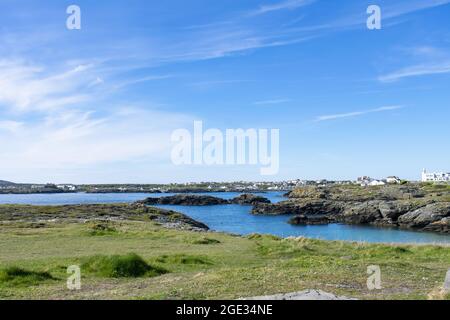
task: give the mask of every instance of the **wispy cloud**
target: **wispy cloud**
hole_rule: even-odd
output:
[[[123,81],[120,73],[116,72],[101,74],[107,67],[88,63],[76,64],[64,61],[57,65],[49,63],[34,64],[31,60],[0,60],[0,111],[10,118],[0,120],[0,138],[3,152],[0,161],[0,168],[7,170],[11,168],[18,169],[59,168],[69,171],[75,167],[86,166],[145,158],[152,161],[170,156],[170,132],[177,128],[186,126],[194,120],[182,113],[154,111],[147,103],[142,107],[126,107],[114,108],[118,103],[114,98],[114,89],[148,81],[165,79],[169,76],[148,76],[132,78],[128,76],[129,80]]]
[[[394,18],[419,11],[428,9],[448,4],[450,3],[450,0],[429,0],[425,1],[421,0],[408,0],[407,2],[399,4],[394,4],[387,7],[383,14],[384,18]]]
[[[378,80],[382,82],[394,82],[399,80],[403,78],[423,76],[428,75],[443,74],[450,73],[450,61],[446,61],[446,62],[438,64],[425,64],[408,67],[379,77]]]
[[[189,86],[194,87],[200,89],[206,89],[217,86],[224,85],[229,85],[245,83],[250,82],[249,80],[208,80],[206,81],[201,81],[190,83]]]
[[[421,0],[397,0],[399,1],[393,4],[391,0],[384,3],[379,3],[382,8],[383,27],[386,28],[407,21],[407,15],[424,10],[435,8],[441,6],[450,4],[450,0],[431,0],[427,1]],[[340,17],[334,20],[327,21],[317,25],[305,26],[298,28],[292,29],[293,32],[306,31],[314,32],[315,36],[328,32],[339,32],[361,28],[366,28],[366,22],[367,16],[360,13],[353,12],[345,16]]]
[[[46,110],[61,107],[72,104],[79,103],[88,99],[87,94],[83,94],[83,87],[92,81],[88,70],[93,67],[90,65],[79,65],[73,66],[63,71],[51,72],[44,67],[27,64],[20,61],[14,61],[2,60],[0,63],[0,103],[17,112],[23,112],[31,110]]]
[[[358,12],[353,13],[335,20],[323,21],[319,24],[294,27],[284,24],[276,26],[261,26],[257,28],[249,26],[247,18],[255,18],[285,10],[291,10],[312,5],[317,0],[288,0],[275,3],[262,5],[249,14],[221,22],[215,22],[186,29],[191,33],[184,36],[189,41],[179,41],[176,46],[165,46],[169,50],[155,58],[163,63],[168,63],[182,61],[191,61],[221,58],[254,50],[272,47],[293,45],[323,36],[331,32],[340,32],[358,28],[365,28],[367,16]],[[427,1],[409,0],[394,4],[387,3],[383,7],[383,19],[385,27],[394,25],[399,22],[392,20],[416,12],[448,4],[450,0],[433,0]]]
[[[261,5],[258,9],[250,13],[250,15],[256,16],[276,11],[285,10],[290,10],[297,9],[297,8],[309,5],[315,2],[317,0],[289,0],[285,1],[272,4]]]
[[[114,86],[115,89],[120,89],[133,85],[141,83],[149,82],[151,81],[164,80],[168,79],[173,78],[173,75],[150,75],[152,76],[147,76],[145,77],[127,80],[122,82],[115,85]]]
[[[292,100],[290,99],[271,99],[273,100],[269,100],[257,101],[252,104],[257,105],[271,105],[280,104],[284,103],[289,102]]]
[[[14,122],[0,122],[0,128],[11,129],[9,135],[14,134],[13,139],[2,139],[2,145],[3,155],[0,159],[0,167],[20,169],[57,168],[71,169],[75,167],[114,163],[120,161],[131,161],[137,159],[145,159],[152,161],[168,158],[170,153],[170,133],[175,129],[192,123],[193,119],[183,114],[145,110],[141,108],[135,108],[133,112],[122,112],[121,109],[104,116],[100,116],[92,111],[70,110],[59,113],[53,113],[42,120],[38,122],[29,123],[25,126]]]
[[[349,118],[361,116],[373,113],[385,112],[390,111],[397,110],[403,108],[403,106],[396,105],[398,106],[386,106],[374,109],[344,113],[339,114],[327,115],[320,116],[315,119],[316,122],[328,121],[333,120],[345,118]]]

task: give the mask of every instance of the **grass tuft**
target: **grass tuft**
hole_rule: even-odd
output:
[[[194,265],[212,265],[211,261],[205,257],[201,256],[190,255],[180,254],[176,254],[174,255],[162,255],[155,260],[159,263],[168,264]]]
[[[88,229],[89,235],[94,236],[99,236],[112,235],[117,233],[117,229],[113,227],[111,223],[107,222],[97,221],[99,222],[92,222],[88,223]]]
[[[154,277],[168,272],[160,267],[150,265],[142,258],[136,254],[132,253],[125,255],[117,255],[107,256],[99,255],[88,258],[82,265],[82,269],[86,271],[97,275],[98,276],[109,278],[134,278],[147,276],[148,277]]]
[[[200,239],[196,239],[192,241],[192,244],[201,245],[205,245],[218,244],[222,243],[220,241],[215,239],[204,237]]]
[[[16,267],[10,267],[0,270],[0,284],[11,287],[19,287],[36,286],[43,282],[50,280],[56,280],[47,272],[40,272],[30,271],[22,268]]]
[[[261,234],[255,233],[247,236],[248,239],[253,240],[266,240],[281,241],[282,239],[283,238],[274,235],[266,234]]]

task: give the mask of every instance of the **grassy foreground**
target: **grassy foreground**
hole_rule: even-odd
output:
[[[134,221],[113,222],[106,227],[100,228],[90,223],[48,223],[39,224],[12,222],[0,224],[0,299],[234,299],[243,297],[299,291],[305,289],[319,289],[341,295],[363,299],[428,299],[431,293],[434,298],[450,298],[439,293],[450,264],[450,248],[439,246],[395,246],[322,241],[306,239],[281,239],[270,236],[239,237],[225,234],[185,231],[165,229],[153,222]],[[80,265],[82,274],[82,290],[72,292],[66,288],[67,275],[66,270],[69,265]],[[380,265],[382,273],[382,290],[370,291],[366,287],[368,265]]]

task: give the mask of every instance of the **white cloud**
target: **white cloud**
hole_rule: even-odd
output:
[[[297,8],[309,5],[315,2],[317,0],[287,0],[287,1],[271,4],[261,5],[257,10],[253,11],[250,15],[260,15],[276,11],[285,10],[290,10],[297,9]]]
[[[89,87],[92,87],[103,84],[104,82],[103,78],[99,77],[96,78],[96,79],[92,81],[89,85]]]
[[[134,79],[126,80],[115,85],[114,86],[115,89],[121,89],[125,87],[132,86],[132,85],[151,81],[162,80],[173,78],[173,76],[171,75],[151,75],[145,77]]]
[[[117,72],[104,72],[109,78],[105,80],[98,67],[92,64],[84,64],[62,63],[63,66],[37,65],[17,59],[15,60],[0,60],[0,110],[6,115],[14,115],[14,120],[0,120],[0,139],[2,143],[2,157],[0,157],[0,168],[6,172],[46,168],[51,169],[58,168],[66,172],[81,166],[92,168],[97,165],[142,159],[154,161],[170,157],[170,133],[177,128],[190,126],[193,120],[188,116],[172,112],[153,111],[146,103],[145,107],[125,107],[117,109],[107,102],[113,100],[114,89],[147,81],[166,79],[168,76],[150,76],[124,81],[119,79]],[[108,66],[102,66],[104,71]]]
[[[11,168],[17,169],[62,168],[67,171],[80,166],[92,166],[139,159],[145,159],[152,161],[170,158],[171,141],[170,136],[172,131],[178,128],[191,126],[193,119],[181,114],[151,111],[135,108],[133,112],[124,112],[120,109],[104,117],[97,117],[95,113],[75,110],[50,115],[43,121],[23,126],[17,132],[13,139],[3,139],[2,144],[2,156],[0,160],[0,167],[4,169]]]
[[[271,99],[273,100],[269,100],[257,101],[252,104],[257,105],[269,105],[280,104],[292,101],[289,99]]]
[[[318,25],[304,26],[293,28],[287,28],[282,26],[267,28],[250,28],[245,19],[284,10],[291,10],[313,4],[317,0],[289,0],[270,4],[263,5],[246,16],[237,18],[231,22],[210,24],[198,27],[194,33],[185,35],[190,41],[178,41],[177,47],[171,47],[169,51],[162,54],[160,60],[164,62],[199,60],[219,58],[237,53],[241,53],[257,49],[296,44],[313,39],[331,32],[339,32],[357,28],[366,28],[366,16],[360,12],[331,21],[325,21]],[[395,4],[387,3],[383,7],[383,21],[401,17],[416,12],[449,4],[450,0],[407,0]],[[395,25],[396,21],[385,22],[385,27]]]
[[[445,5],[450,4],[450,0],[398,0],[394,3],[391,1],[386,1],[386,3],[378,3],[382,8],[383,27],[385,28],[396,25],[405,21],[406,21],[406,17],[403,21],[399,19],[392,21],[397,18],[405,17],[410,14],[424,10],[430,9]],[[291,29],[292,32],[310,31],[315,33],[315,36],[329,32],[338,32],[356,29],[366,28],[366,22],[367,16],[360,13],[362,12],[354,12],[333,21],[329,21],[318,25],[314,25]]]
[[[425,64],[408,67],[379,77],[379,81],[384,82],[394,82],[399,80],[403,78],[414,77],[427,75],[442,74],[450,73],[450,61],[438,64]]]
[[[208,89],[212,87],[223,85],[229,85],[245,83],[251,82],[248,80],[205,80],[207,81],[202,81],[190,83],[189,86],[199,89]]]
[[[257,18],[263,15],[285,10],[291,10],[313,4],[316,0],[289,0],[285,1],[262,5],[247,15],[237,17],[232,21],[216,22],[187,29],[193,31],[192,33],[184,34],[182,38],[160,46],[165,48],[165,52],[155,52],[155,48],[152,48],[153,60],[162,63],[168,63],[182,61],[192,61],[221,58],[234,54],[244,53],[253,50],[271,47],[293,45],[325,35],[330,32],[339,32],[357,28],[366,28],[366,16],[359,12],[331,21],[325,21],[319,25],[303,26],[295,28],[286,28],[286,26],[256,27],[248,24],[247,18]],[[409,0],[394,4],[386,4],[383,8],[383,19],[390,20],[415,12],[448,4],[450,0],[435,0],[427,1]],[[395,24],[393,21],[384,23],[386,27]]]
[[[25,112],[34,110],[38,110],[42,111],[57,108],[87,100],[88,96],[80,93],[85,85],[89,82],[90,75],[86,72],[93,66],[87,65],[77,65],[61,72],[50,73],[44,67],[31,65],[18,60],[2,60],[0,63],[0,103],[12,110],[18,112]]]
[[[346,113],[327,115],[325,115],[317,117],[315,121],[318,122],[333,120],[344,118],[348,118],[366,115],[367,114],[383,112],[401,109],[404,106],[384,106],[386,107],[382,107],[374,109],[359,111]]]
[[[420,0],[408,0],[407,2],[399,4],[395,4],[387,7],[383,14],[384,18],[393,18],[412,13],[419,11],[428,9],[440,6],[449,4],[450,0],[426,0],[428,1]]]

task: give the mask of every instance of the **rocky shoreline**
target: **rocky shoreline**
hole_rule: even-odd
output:
[[[230,200],[227,200],[222,198],[204,195],[178,194],[178,195],[163,197],[156,198],[150,197],[136,203],[147,205],[169,205],[192,206],[205,206],[226,205],[230,204],[249,205],[254,205],[262,203],[266,204],[270,204],[270,200],[266,198],[258,196],[251,194],[243,194]]]
[[[201,222],[195,220],[179,212],[146,206],[134,203],[135,204],[112,204],[78,205],[50,206],[10,205],[0,205],[0,224],[23,223],[32,226],[39,227],[48,223],[57,223],[59,222],[72,223],[107,222],[122,221],[152,221],[157,223],[164,227],[174,229],[197,231],[208,231],[209,227]]]
[[[288,194],[289,200],[274,204],[256,204],[251,212],[256,215],[296,215],[288,222],[298,225],[309,225],[335,223],[370,225],[385,227],[395,227],[420,231],[427,231],[450,234],[450,205],[448,188],[440,192],[432,192],[436,190],[425,190],[419,186],[395,187],[388,186],[383,188],[364,189],[360,188],[330,187],[319,188],[315,187],[307,187],[296,190]]]
[[[234,204],[253,206],[252,215],[293,215],[288,222],[294,225],[320,225],[338,223],[408,229],[419,231],[427,231],[446,234],[450,234],[450,186],[437,187],[417,184],[404,186],[400,185],[368,188],[364,188],[356,185],[348,186],[307,187],[299,188],[287,194],[288,200],[277,203],[272,203],[266,198],[250,194],[244,194],[230,200],[204,195],[191,195],[181,194],[169,197],[149,198],[137,203],[144,205],[208,206]]]

